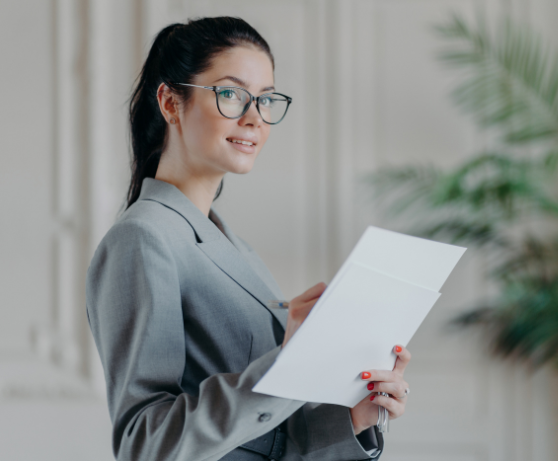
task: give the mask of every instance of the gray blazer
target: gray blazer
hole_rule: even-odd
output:
[[[113,425],[113,450],[117,459],[135,461],[202,461],[218,460],[241,445],[270,431],[284,421],[287,434],[286,451],[281,459],[286,461],[305,460],[335,461],[371,459],[354,434],[348,407],[309,403],[255,393],[250,390],[272,364],[280,350],[286,324],[286,312],[266,309],[266,300],[283,298],[277,283],[254,250],[232,232],[213,209],[208,219],[176,186],[146,177],[138,201],[122,214],[98,246],[87,273],[86,302],[89,322],[103,366],[107,385],[109,411]]]

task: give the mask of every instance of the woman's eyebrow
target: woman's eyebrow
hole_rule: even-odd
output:
[[[221,78],[215,81],[215,83],[220,81],[223,80],[230,80],[238,85],[242,87],[247,88],[249,85],[241,79],[233,76],[228,75],[226,76]],[[274,91],[276,87],[272,86],[267,86],[269,87],[262,88],[261,91]]]

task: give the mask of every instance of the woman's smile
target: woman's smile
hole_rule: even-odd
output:
[[[252,137],[229,137],[225,139],[231,144],[233,148],[244,153],[251,154],[255,153],[256,151],[257,140]]]

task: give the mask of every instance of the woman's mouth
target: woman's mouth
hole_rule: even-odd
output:
[[[227,141],[232,144],[234,148],[242,152],[247,153],[254,153],[255,149],[256,143],[250,141],[237,138],[226,138]]]
[[[234,143],[246,145],[252,146],[250,145],[255,145],[255,143],[247,140],[245,140],[234,138],[227,138],[227,141]]]

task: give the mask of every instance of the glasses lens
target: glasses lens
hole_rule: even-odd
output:
[[[286,97],[277,93],[271,93],[260,96],[259,103],[260,114],[261,114],[263,120],[269,123],[278,123],[284,116],[288,107],[288,101]]]
[[[249,102],[250,102],[250,97],[248,93],[242,89],[231,87],[221,87],[217,92],[217,103],[222,114],[227,117],[235,118],[240,116]]]

